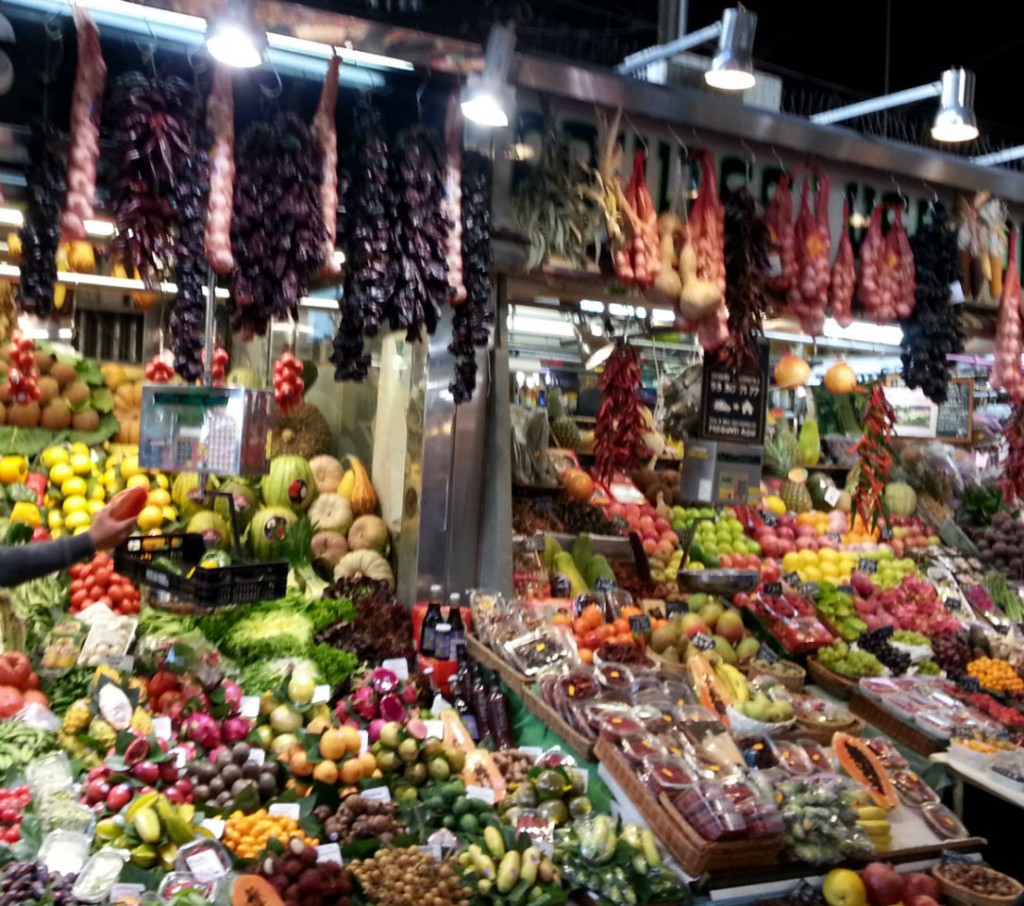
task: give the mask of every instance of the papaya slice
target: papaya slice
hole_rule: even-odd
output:
[[[871,797],[877,805],[888,810],[898,806],[898,797],[887,770],[881,761],[867,743],[858,738],[842,732],[838,732],[833,735],[832,748],[841,766]]]
[[[707,659],[702,654],[696,654],[689,657],[687,665],[693,687],[702,705],[712,712],[718,715],[722,721],[728,725],[727,707],[732,704],[733,699]]]
[[[284,906],[282,898],[272,885],[262,877],[251,874],[241,874],[235,880],[231,889],[231,906]]]

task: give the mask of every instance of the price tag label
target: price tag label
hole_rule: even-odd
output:
[[[764,584],[764,593],[769,597],[776,598],[782,596],[783,592],[783,587],[781,582],[769,582]]]
[[[407,680],[409,676],[408,660],[401,658],[394,658],[392,659],[386,659],[382,661],[382,667],[392,672],[397,676],[399,680]]]
[[[360,754],[364,753],[369,749],[368,731],[364,730],[359,730],[358,733],[360,740]]]
[[[1009,634],[1010,630],[1009,625],[1005,624],[995,624],[994,627],[996,633],[1001,635],[1005,635]]]
[[[858,562],[857,571],[866,574],[877,574],[878,564],[877,560],[866,558],[861,558]]]
[[[757,659],[765,662],[769,664],[773,664],[779,662],[779,657],[776,652],[766,645],[762,643],[757,652]]]
[[[266,751],[260,748],[254,746],[250,750],[247,760],[248,763],[253,763],[258,765],[262,765],[265,763],[266,755]]]
[[[667,601],[665,605],[666,611],[666,616],[670,618],[677,615],[683,615],[688,612],[688,608],[685,602],[677,601]]]
[[[825,491],[823,496],[826,503],[829,507],[834,507],[838,502],[840,500],[841,494],[840,490],[834,486],[829,486]]]
[[[120,883],[115,883],[111,888],[109,894],[109,903],[118,903],[124,900],[133,900],[139,898],[145,890],[144,884]]]
[[[319,684],[315,686],[311,702],[311,704],[319,704],[329,702],[331,693],[331,687],[327,684]]]
[[[435,861],[439,862],[443,861],[443,853],[441,845],[439,842],[425,844],[420,846],[420,851],[432,857]]]
[[[966,300],[960,281],[954,281],[949,284],[950,299],[949,300],[950,304],[963,304]]]
[[[770,511],[766,511],[762,513],[762,520],[765,526],[772,527],[776,527],[778,524],[777,514]]]
[[[494,804],[495,798],[494,790],[489,787],[476,786],[472,785],[467,785],[465,795],[467,799],[477,799],[482,800],[490,804]]]
[[[317,856],[317,862],[322,863],[333,862],[339,865],[343,865],[343,860],[339,844],[337,843],[327,843],[316,846]]]
[[[134,667],[135,660],[133,656],[123,655],[125,656],[107,656],[102,659],[103,663],[115,670],[126,672],[131,672]]]
[[[159,716],[152,719],[153,732],[158,739],[169,740],[172,735],[172,727],[170,718],[165,716]]]
[[[841,536],[839,532],[830,531],[825,533],[825,537],[837,543],[841,543]]]
[[[223,835],[227,822],[223,819],[212,817],[203,820],[201,826],[209,830],[215,839],[221,839]]]
[[[568,598],[572,597],[571,590],[571,584],[567,576],[561,573],[556,573],[550,577],[551,594],[553,598]]]
[[[802,582],[798,584],[797,589],[798,593],[803,597],[813,599],[818,593],[818,583],[814,581],[807,582]]]
[[[173,750],[172,748],[169,753],[174,759],[175,766],[179,769],[184,768],[188,760],[188,754],[185,749],[176,746]]]
[[[291,818],[297,821],[300,817],[300,807],[298,803],[293,802],[291,803],[275,803],[270,805],[268,811],[270,815],[278,815]]]
[[[893,532],[891,527],[887,526],[882,526],[880,529],[880,540],[884,541],[888,541],[893,539]]]
[[[629,620],[631,634],[640,636],[650,634],[651,630],[651,621],[649,616],[644,615],[631,616]]]
[[[185,860],[189,870],[198,880],[206,882],[217,880],[226,875],[228,870],[223,864],[217,853],[212,849],[205,849],[187,856]]]
[[[946,609],[951,613],[957,612],[959,609],[959,603],[956,599],[949,597],[943,599],[943,603]]]
[[[359,794],[364,800],[381,802],[386,803],[391,801],[391,795],[387,786],[377,786],[361,790]]]
[[[451,705],[440,693],[436,693],[431,706],[430,711],[434,718],[440,718],[443,712],[451,707]]]
[[[796,586],[801,580],[799,574],[795,572],[787,572],[782,575],[783,582],[791,586]]]
[[[433,738],[444,739],[444,725],[442,720],[426,720],[424,722],[426,729],[426,738]]]
[[[965,677],[960,681],[963,688],[968,692],[977,694],[981,692],[982,688],[979,679],[972,677]]]
[[[610,592],[617,587],[617,583],[615,579],[610,577],[603,576],[597,578],[593,586],[594,591]]]
[[[967,864],[972,863],[975,861],[968,853],[959,853],[951,850],[943,849],[941,852],[941,861],[943,865],[954,864]]]
[[[852,585],[848,584],[845,584],[838,586],[838,592],[849,595],[853,596],[853,589]]]
[[[707,634],[698,632],[691,639],[692,644],[699,650],[706,651],[714,649],[715,645],[713,640]]]
[[[258,718],[260,713],[260,696],[243,696],[240,703],[240,716],[247,719],[254,720]]]

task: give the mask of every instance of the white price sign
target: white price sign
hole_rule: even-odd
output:
[[[475,799],[482,800],[490,804],[494,804],[495,800],[495,794],[493,788],[470,785],[466,787],[465,795],[467,799]]]
[[[365,800],[382,802],[386,803],[391,801],[391,796],[388,787],[384,786],[379,786],[366,789],[360,791],[359,796]]]
[[[343,866],[343,860],[339,844],[337,843],[322,844],[316,847],[318,863],[333,862]]]
[[[276,803],[271,805],[268,810],[270,815],[279,815],[292,818],[297,821],[300,817],[300,807],[298,803]]]
[[[153,732],[158,739],[169,740],[172,735],[172,726],[170,718],[165,716],[159,716],[152,719]]]
[[[254,720],[258,718],[260,714],[260,696],[243,696],[240,703],[240,716],[247,719]]]
[[[250,748],[250,750],[247,762],[262,765],[265,763],[266,755],[266,751],[257,747]]]
[[[221,839],[223,835],[226,824],[224,819],[211,817],[203,820],[201,826],[209,830],[215,839]]]
[[[320,684],[315,686],[311,702],[311,704],[317,704],[326,703],[330,700],[331,688],[329,684]]]
[[[382,667],[392,672],[397,676],[399,680],[407,680],[409,676],[408,661],[403,658],[383,659]]]

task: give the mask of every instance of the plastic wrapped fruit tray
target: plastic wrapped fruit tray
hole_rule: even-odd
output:
[[[851,711],[898,743],[911,750],[926,757],[946,749],[948,741],[939,739],[900,719],[877,703],[861,695],[857,694],[852,697],[850,704]]]

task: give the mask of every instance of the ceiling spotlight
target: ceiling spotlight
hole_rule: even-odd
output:
[[[755,84],[752,50],[757,20],[757,15],[744,7],[723,10],[722,23],[722,32],[719,38],[718,50],[712,60],[711,68],[705,72],[705,83],[715,88],[731,91],[747,90]]]
[[[940,98],[940,103],[930,132],[934,140],[945,142],[963,142],[975,139],[979,135],[973,108],[975,80],[972,72],[961,68],[952,68],[943,72],[941,80],[886,95],[847,105],[811,116],[810,120],[815,123],[826,125],[845,121],[884,110],[907,105],[931,98]]]
[[[493,25],[489,34],[485,54],[485,65],[483,73],[470,75],[462,91],[461,109],[466,119],[488,128],[505,128],[509,122],[509,112],[514,104],[515,90],[507,84],[507,80],[513,57],[516,41],[514,30],[511,26]]]
[[[587,371],[595,370],[607,360],[615,349],[616,340],[613,334],[614,329],[610,319],[606,318],[604,324],[604,336],[597,335],[591,330],[584,319],[580,317],[574,324],[574,329],[581,362]]]
[[[238,68],[255,68],[263,62],[267,48],[267,39],[265,30],[257,24],[248,3],[243,0],[232,0],[225,12],[209,21],[206,39],[207,50],[214,59],[229,67]]]
[[[975,75],[964,68],[952,68],[943,72],[941,82],[940,104],[931,129],[932,138],[941,142],[960,142],[971,141],[977,138],[979,134],[974,111]]]

